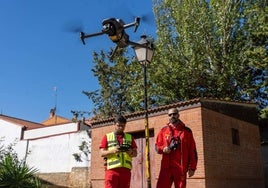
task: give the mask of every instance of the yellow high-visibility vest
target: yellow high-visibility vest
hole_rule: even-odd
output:
[[[132,157],[131,157],[125,152],[119,152],[121,153],[113,154],[109,155],[107,158],[107,169],[111,169],[120,167],[124,167],[130,169],[132,169]],[[115,135],[112,131],[111,133],[106,134],[107,138],[108,146],[108,150],[112,150],[118,147],[119,145],[119,144]],[[132,136],[129,134],[125,133],[124,136],[123,141],[123,145],[126,145],[131,146],[132,140]]]

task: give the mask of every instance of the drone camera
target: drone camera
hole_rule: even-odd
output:
[[[115,34],[115,28],[113,24],[111,23],[107,23],[103,25],[103,27],[102,31],[110,36]]]
[[[110,36],[116,35],[122,32],[123,30],[123,28],[124,24],[122,20],[113,18],[109,18],[111,19],[107,19],[102,22],[103,28],[103,32],[109,35]]]

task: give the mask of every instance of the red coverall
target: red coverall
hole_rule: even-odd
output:
[[[130,186],[131,174],[131,170],[127,168],[121,167],[108,170],[105,166],[105,188],[129,188]],[[107,149],[108,147],[107,136],[105,135],[102,139],[99,149],[103,148]],[[122,144],[124,135],[116,135],[118,140],[119,144]],[[133,148],[137,148],[137,146],[133,136],[132,137],[132,143],[131,147]]]
[[[155,147],[157,152],[162,155],[161,167],[159,177],[157,184],[157,188],[171,188],[173,181],[176,188],[186,188],[186,182],[187,172],[190,168],[192,170],[196,170],[197,162],[197,157],[196,146],[191,129],[185,126],[184,122],[180,122],[179,125],[175,126],[169,124],[161,129],[157,136],[156,141]],[[180,143],[176,150],[172,150],[169,154],[163,153],[163,148],[169,145],[173,135],[174,138],[179,137]]]

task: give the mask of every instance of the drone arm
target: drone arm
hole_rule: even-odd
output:
[[[137,46],[145,48],[149,48],[147,49],[152,48],[150,47],[145,44],[140,44],[135,42],[129,41],[128,40],[128,44],[133,46]]]
[[[140,23],[140,18],[138,16],[135,20],[136,23],[135,26],[134,32],[136,32]]]
[[[135,26],[134,32],[136,32],[137,29],[140,23],[140,19],[138,16],[136,19],[135,17],[135,22],[134,22],[124,25],[124,28],[128,28],[134,26]]]
[[[83,44],[85,45],[85,41],[84,40],[85,36],[84,32],[80,32],[80,38]]]
[[[118,48],[119,48],[118,45],[117,45],[113,51],[110,57],[108,58],[111,60],[113,60],[113,58]]]
[[[91,34],[84,35],[86,34],[84,32],[80,32],[80,38],[83,44],[85,45],[85,40],[83,39],[87,38],[97,36],[104,34],[104,32],[100,32]]]

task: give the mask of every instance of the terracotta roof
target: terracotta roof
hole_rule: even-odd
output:
[[[49,118],[41,123],[44,125],[47,126],[62,124],[67,123],[71,123],[72,121],[66,118],[56,115],[53,115],[55,116]]]
[[[167,110],[174,107],[178,108],[180,110],[191,108],[198,106],[201,106],[218,112],[238,119],[252,123],[257,125],[258,123],[257,112],[257,106],[255,103],[249,102],[236,101],[223,99],[211,98],[197,98],[189,100],[175,103],[174,103],[167,105],[160,106],[155,108],[148,109],[148,114],[149,116],[153,116],[159,114],[167,113]],[[92,126],[95,127],[103,126],[112,122],[113,122],[114,118],[110,117],[111,118],[101,119],[95,120],[91,122]],[[145,111],[139,111],[132,113],[128,114],[124,114],[127,119],[131,119],[143,117],[145,113]]]
[[[29,121],[21,119],[8,116],[0,114],[0,119],[13,123],[19,125],[17,126],[26,127],[28,129],[32,129],[36,128],[45,127],[42,124]]]

